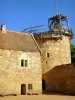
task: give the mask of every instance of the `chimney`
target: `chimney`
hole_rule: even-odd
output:
[[[2,24],[1,26],[1,30],[2,32],[6,32],[6,24]]]

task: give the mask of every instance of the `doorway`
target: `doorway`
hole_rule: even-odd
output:
[[[46,89],[46,83],[44,79],[42,81],[42,90],[45,91]]]
[[[21,84],[21,95],[26,95],[26,84]]]

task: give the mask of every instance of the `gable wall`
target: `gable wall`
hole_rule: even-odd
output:
[[[26,84],[26,91],[27,93],[31,92],[42,93],[42,77],[41,62],[40,53],[36,52],[28,52],[18,51],[8,50],[4,50],[0,49],[0,94],[11,94],[15,93],[17,94],[21,94],[21,84]],[[28,61],[28,67],[21,67],[21,59],[29,60]],[[29,91],[28,88],[28,84],[32,84],[33,86],[33,90]]]

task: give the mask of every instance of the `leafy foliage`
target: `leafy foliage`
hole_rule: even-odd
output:
[[[71,58],[72,62],[75,62],[75,45],[71,44],[70,46],[71,50]]]

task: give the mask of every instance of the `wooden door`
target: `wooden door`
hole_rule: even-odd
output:
[[[21,87],[21,95],[26,95],[26,84],[22,84]]]

